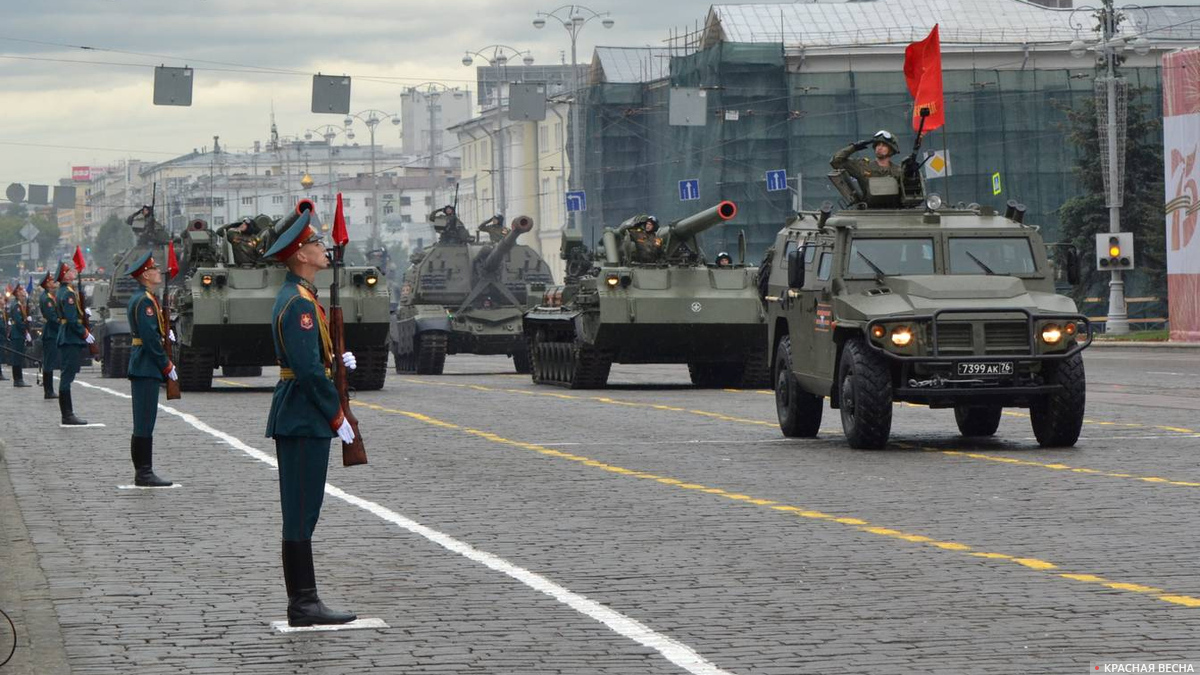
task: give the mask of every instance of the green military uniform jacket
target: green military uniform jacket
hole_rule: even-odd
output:
[[[632,255],[634,262],[645,263],[653,263],[658,261],[662,253],[662,239],[655,233],[649,233],[643,230],[631,230],[628,235],[633,246]]]
[[[45,323],[42,334],[43,340],[50,340],[57,344],[57,338],[59,331],[59,314],[56,303],[49,290],[44,290],[39,300],[39,305],[40,311]]]
[[[14,297],[10,302],[7,309],[8,321],[7,338],[11,345],[23,345],[25,336],[29,329],[29,325],[28,318],[22,310],[19,300]]]
[[[163,341],[167,332],[166,323],[156,296],[141,287],[133,292],[127,306],[127,317],[133,342],[128,369],[128,378],[149,378],[162,380],[172,366],[164,350]]]
[[[278,294],[272,310],[272,337],[281,373],[273,395],[266,432],[267,437],[299,437],[332,438],[344,419],[337,391],[331,378],[332,346],[324,313],[317,300],[316,288],[290,271]]]
[[[899,180],[903,180],[903,169],[896,156],[892,157],[888,167],[882,166],[876,159],[859,158],[855,159],[850,156],[857,151],[854,143],[835,153],[830,162],[833,168],[844,170],[859,181],[860,185],[866,190],[866,179],[872,177],[890,176]]]
[[[83,323],[83,313],[79,307],[80,300],[77,290],[69,284],[65,283],[59,287],[56,296],[56,301],[59,311],[59,326],[58,345],[85,345],[88,332]]]

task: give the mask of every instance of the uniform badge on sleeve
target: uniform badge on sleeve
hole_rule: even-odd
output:
[[[313,317],[312,313],[306,312],[301,313],[299,321],[300,327],[304,330],[311,330],[313,327]]]
[[[154,316],[154,311],[153,307],[147,305],[146,310],[146,315],[151,317]]]
[[[75,304],[74,301],[74,297],[72,296],[68,296],[67,299],[68,304]]]

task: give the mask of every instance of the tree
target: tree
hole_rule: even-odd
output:
[[[108,219],[102,224],[96,234],[92,247],[92,253],[96,266],[108,268],[113,264],[114,255],[121,254],[133,246],[135,242],[134,234],[128,225],[115,215],[110,215]]]
[[[1153,91],[1131,91],[1128,108],[1125,165],[1124,197],[1120,215],[1121,230],[1134,233],[1136,270],[1124,275],[1127,296],[1144,295],[1166,298],[1166,259],[1163,162],[1161,120],[1152,116],[1153,108],[1140,99],[1142,94],[1155,95]],[[1066,201],[1059,209],[1063,240],[1075,244],[1080,251],[1082,267],[1081,283],[1075,292],[1077,301],[1092,296],[1107,297],[1110,272],[1096,270],[1094,235],[1109,231],[1109,211],[1107,207],[1100,159],[1107,146],[1099,138],[1095,101],[1090,97],[1079,108],[1065,110],[1067,117],[1067,140],[1079,150],[1079,159],[1073,169],[1081,188],[1081,194]]]

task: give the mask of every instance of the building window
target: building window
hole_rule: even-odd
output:
[[[394,207],[390,204],[385,204],[383,208],[383,215],[391,215],[394,211]]]
[[[563,135],[562,122],[557,122],[555,125],[555,148],[562,148]]]
[[[549,145],[549,125],[543,125],[539,127],[539,147],[542,154],[546,153]]]
[[[224,207],[225,203],[225,199],[223,198],[215,198],[214,202],[214,206],[219,207]]]
[[[395,199],[395,195],[391,193],[385,193],[383,197],[386,201],[392,201]]]
[[[399,220],[403,223],[412,223],[412,217],[409,215],[401,215]]]
[[[427,207],[432,205],[432,196],[428,195],[424,197],[424,203]]]
[[[214,225],[220,226],[225,224],[225,216],[215,216],[214,221]]]
[[[411,197],[407,196],[400,196],[400,206],[411,206]]]
[[[373,206],[373,199],[369,197],[365,197],[367,198],[364,198],[365,206],[369,208]]]
[[[276,195],[272,197],[272,204],[282,204],[284,199],[282,195]]]
[[[373,220],[373,216],[369,215],[365,217],[365,223],[369,225],[370,224],[372,224]]]
[[[254,197],[243,197],[240,202],[244,205],[253,205],[254,199]]]

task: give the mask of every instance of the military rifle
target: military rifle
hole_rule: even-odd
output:
[[[328,321],[333,350],[331,367],[342,413],[354,432],[354,440],[350,443],[342,442],[342,454],[343,466],[352,466],[367,463],[365,447],[359,428],[359,423],[350,406],[348,378],[347,371],[341,356],[345,351],[344,320],[339,291],[339,281],[344,271],[344,252],[348,237],[341,239],[346,234],[342,212],[342,198],[339,192],[337,199],[337,206],[333,231],[334,243],[332,263],[333,271],[333,281],[330,288],[329,313]]]
[[[81,322],[87,332],[91,333],[90,319],[87,313],[86,300],[82,284],[82,277],[77,275],[77,290],[79,301],[78,310],[80,314]],[[82,252],[78,245],[76,252],[78,260],[73,258],[72,263],[79,275],[86,265],[76,263],[82,260]],[[98,357],[100,354],[100,346],[94,339],[87,347],[91,357]]]
[[[168,242],[164,254],[164,260],[165,270],[163,280],[163,298],[161,304],[161,309],[167,329],[166,333],[162,335],[162,343],[167,360],[175,366],[178,378],[178,364],[175,363],[171,341],[169,337],[171,330],[171,324],[169,286],[171,275],[171,269],[175,263],[172,243],[173,233],[168,232]],[[181,398],[181,386],[179,380],[166,377],[166,399],[171,400],[177,400]],[[152,214],[155,204],[158,184],[154,183],[151,207]]]

